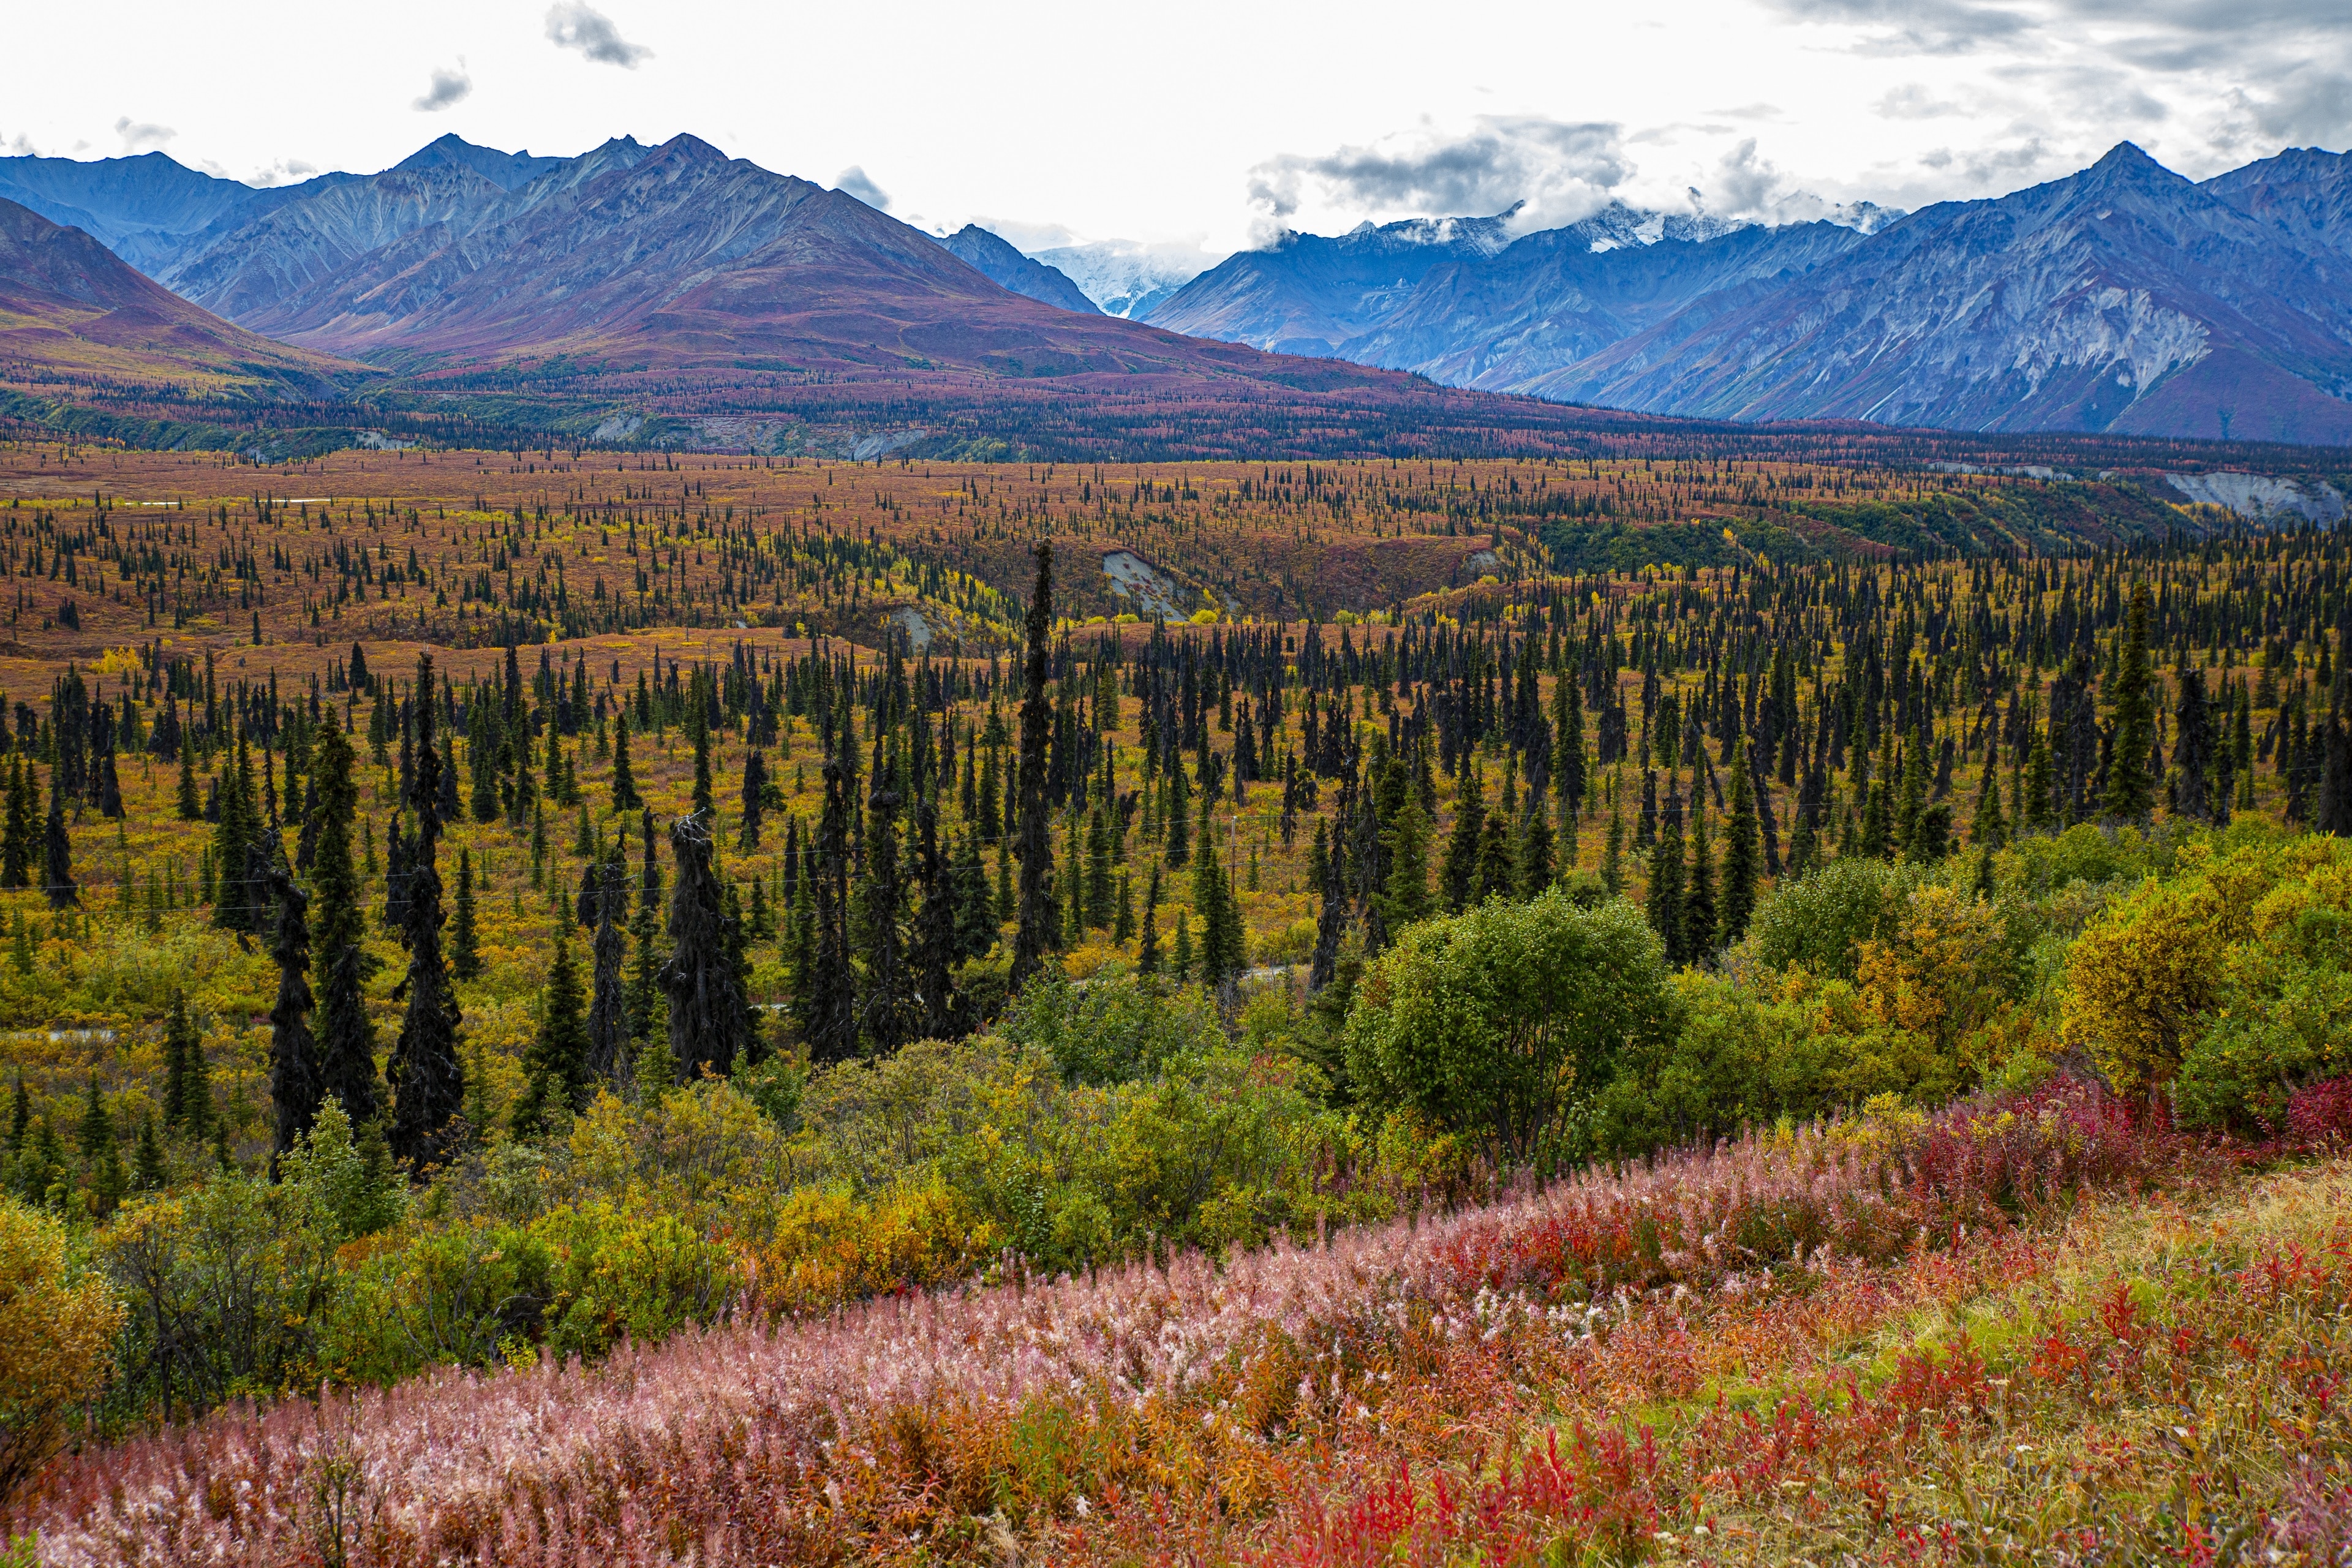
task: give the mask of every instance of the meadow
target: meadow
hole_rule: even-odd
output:
[[[1466,1562],[2335,1559],[2348,1492],[2338,1403],[2352,881],[2344,536],[2246,527],[2126,477],[2055,481],[1832,461],[1640,457],[1122,467],[375,450],[283,466],[56,445],[0,449],[11,639],[0,649],[0,1089],[8,1094],[0,1321],[19,1380],[0,1383],[0,1485],[32,1561]]]

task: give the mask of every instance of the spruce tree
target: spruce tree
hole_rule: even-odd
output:
[[[595,900],[593,948],[593,985],[588,1018],[588,1069],[593,1079],[617,1086],[626,1065],[628,1029],[623,974],[626,943],[622,934],[620,918],[627,900],[625,862],[617,856],[604,869]]]
[[[914,961],[919,1001],[924,1008],[926,1031],[934,1038],[950,1038],[958,1031],[951,972],[960,953],[959,922],[960,902],[954,870],[940,842],[938,821],[938,795],[924,795],[917,806],[917,873],[921,894]]]
[[[923,1017],[908,957],[905,924],[908,902],[900,815],[906,801],[899,786],[899,761],[895,744],[884,752],[877,733],[877,753],[867,805],[856,931],[858,950],[866,962],[859,1011],[859,1031],[875,1052],[887,1055],[914,1038]]]
[[[219,817],[213,841],[214,863],[218,879],[212,923],[219,929],[248,933],[257,927],[252,913],[255,899],[244,878],[247,850],[260,830],[248,745],[243,731],[239,731],[231,767],[224,770],[218,792]]]
[[[1410,784],[1402,758],[1391,755],[1382,770],[1379,804],[1383,826],[1380,841],[1388,869],[1377,901],[1385,939],[1392,942],[1406,925],[1429,918],[1433,912],[1428,865],[1429,823]]]
[[[708,817],[698,812],[675,821],[670,834],[676,874],[667,929],[670,954],[659,975],[668,1005],[667,1045],[677,1073],[689,1082],[707,1069],[723,1077],[732,1071],[736,1058],[747,1046],[743,1027],[745,1013],[737,976],[728,957],[729,942],[721,889],[713,867],[713,850]]]
[[[2007,840],[2008,826],[2003,811],[1996,742],[1988,747],[1980,780],[1978,804],[1970,829],[1970,841],[1987,853],[2001,847]]]
[[[1454,818],[1440,875],[1446,911],[1456,914],[1478,900],[1479,861],[1486,825],[1481,769],[1474,760],[1461,773],[1456,794]]]
[[[1137,973],[1145,976],[1155,975],[1161,967],[1156,910],[1159,901],[1160,868],[1155,864],[1150,874],[1150,888],[1141,921],[1137,963]],[[23,1094],[21,1074],[19,1079],[19,1095]]]
[[[180,751],[179,784],[176,802],[177,813],[181,820],[193,822],[203,818],[203,807],[196,783],[193,745],[183,745]]]
[[[694,773],[691,796],[693,812],[705,817],[707,828],[715,826],[715,782],[712,769],[711,737],[703,704],[698,700],[689,704],[687,725],[694,758]]]
[[[327,1088],[310,1021],[315,999],[310,979],[310,941],[308,924],[308,898],[281,863],[273,862],[268,869],[276,914],[270,954],[279,968],[279,986],[271,1013],[270,1090],[274,1114],[271,1167],[311,1131]]]
[[[1052,847],[1047,788],[1054,721],[1053,703],[1047,692],[1053,613],[1052,547],[1042,541],[1035,547],[1036,575],[1024,628],[1025,644],[1016,779],[1018,820],[1013,852],[1019,863],[1020,886],[1016,932],[1009,979],[1017,989],[1041,967],[1055,938],[1052,889]]]
[[[1670,776],[1668,797],[1651,847],[1646,895],[1646,916],[1660,938],[1669,963],[1679,963],[1686,958],[1683,900],[1685,845],[1682,828],[1682,805],[1678,783]]]
[[[755,745],[745,757],[741,798],[741,822],[739,836],[739,848],[745,852],[755,852],[760,847],[766,793],[769,787],[764,753]]]
[[[584,1107],[591,1089],[588,1029],[583,1016],[583,999],[567,931],[559,925],[547,983],[543,990],[539,1025],[521,1062],[526,1085],[511,1113],[512,1129],[518,1137],[532,1137],[545,1131],[561,1114]]]
[[[145,1192],[162,1192],[169,1184],[169,1169],[157,1131],[152,1112],[142,1116],[132,1174],[132,1184],[135,1189]]]
[[[2169,805],[2174,815],[2206,821],[2212,816],[2210,778],[2215,754],[2213,729],[2202,670],[2190,667],[2179,672],[2179,693],[2175,712],[2175,746]]]
[[[373,1122],[381,1107],[381,1086],[374,1057],[375,1042],[363,989],[379,965],[363,946],[364,917],[360,875],[353,863],[352,840],[357,795],[352,773],[356,759],[341,725],[331,715],[319,738],[313,759],[319,820],[311,883],[318,908],[313,980],[319,997],[318,1047],[324,1093],[336,1100],[355,1126]]]
[[[79,889],[72,874],[70,842],[64,818],[61,795],[52,788],[45,843],[44,869],[44,889],[50,907],[56,910],[79,906]]]
[[[2112,690],[2112,744],[2106,790],[2101,805],[2104,815],[2118,821],[2143,822],[2150,816],[2156,787],[2147,766],[2153,736],[2154,703],[2148,654],[2149,595],[2145,581],[2134,584]]]
[[[656,857],[654,818],[648,809],[641,815],[642,870],[635,909],[630,922],[635,962],[628,991],[629,1030],[632,1040],[646,1045],[657,1037],[667,1042],[667,1026],[658,1020],[662,994],[659,976],[664,961],[659,942],[662,915],[662,879]]]
[[[1744,935],[1756,904],[1759,874],[1759,833],[1748,746],[1735,747],[1731,784],[1725,826],[1719,920],[1714,945],[1725,949],[1738,942]]]
[[[470,981],[478,977],[483,970],[478,950],[476,899],[469,848],[461,848],[452,930],[451,969],[457,979]]]
[[[1695,773],[1693,829],[1689,839],[1690,859],[1684,892],[1684,917],[1685,928],[1682,949],[1689,961],[1702,960],[1714,951],[1720,913],[1717,897],[1715,867],[1705,791]]]
[[[394,1154],[415,1171],[439,1164],[454,1153],[463,1135],[466,1071],[459,1051],[460,1012],[441,944],[445,919],[437,862],[440,760],[434,735],[435,703],[422,700],[415,704],[416,762],[407,803],[415,823],[408,846],[404,940],[408,952],[405,1013],[393,1053],[389,1075],[394,1093],[393,1123],[388,1140]],[[425,694],[434,690],[432,656],[420,656],[415,689]]]
[[[1486,816],[1479,837],[1471,903],[1482,904],[1492,899],[1508,899],[1516,895],[1518,880],[1516,854],[1507,808],[1503,808]]]
[[[629,746],[630,721],[625,710],[617,718],[614,731],[611,790],[614,808],[616,812],[638,811],[643,805],[635,784]]]

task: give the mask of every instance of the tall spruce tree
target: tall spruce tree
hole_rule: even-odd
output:
[[[623,973],[626,945],[620,925],[627,902],[625,861],[617,852],[599,878],[594,913],[593,948],[593,985],[588,1018],[588,1069],[593,1079],[617,1086],[626,1067],[628,1035]]]
[[[325,1079],[310,1022],[315,1000],[309,975],[310,958],[307,897],[280,860],[268,868],[276,914],[270,952],[279,970],[278,991],[271,1012],[270,1093],[275,1114],[270,1168],[311,1131],[326,1092]]]
[[[1024,657],[1016,771],[1017,825],[1013,851],[1019,865],[1017,922],[1010,980],[1018,988],[1043,965],[1045,954],[1055,945],[1055,913],[1052,886],[1052,838],[1048,789],[1055,713],[1047,689],[1053,616],[1053,563],[1051,544],[1041,541],[1035,548],[1035,579],[1024,628]]]
[[[1681,798],[1678,781],[1670,773],[1668,794],[1650,850],[1645,911],[1653,929],[1658,933],[1669,963],[1680,963],[1687,958],[1684,909],[1685,854]]]
[[[2147,763],[2153,740],[2154,701],[2148,651],[2149,594],[2145,581],[2134,584],[2112,689],[2112,741],[2106,788],[2101,805],[2105,816],[2120,821],[2141,822],[2149,817],[2155,795],[2155,784]]]
[[[457,979],[468,981],[478,978],[482,972],[477,922],[477,904],[469,848],[461,848],[451,942],[451,969]]]
[[[729,1074],[747,1044],[743,1027],[745,1010],[734,968],[729,961],[729,941],[721,888],[713,866],[714,851],[708,816],[695,812],[675,822],[670,834],[676,875],[667,930],[670,954],[660,976],[668,1005],[668,1049],[681,1080],[691,1081],[706,1068],[720,1076]]]
[[[53,910],[79,905],[79,890],[72,873],[71,847],[63,814],[63,802],[59,794],[53,786],[45,840],[44,867],[44,891]]]
[[[394,1154],[416,1171],[440,1163],[455,1152],[463,1138],[466,1073],[459,1049],[460,1008],[453,990],[442,943],[444,914],[436,852],[440,835],[439,753],[434,738],[435,703],[420,700],[415,706],[417,752],[408,803],[415,826],[409,841],[404,940],[407,949],[406,1008],[390,1064],[394,1111],[389,1141]],[[432,656],[419,656],[415,690],[425,694],[434,691]]]
[[[1440,874],[1446,911],[1456,914],[1477,900],[1480,857],[1486,824],[1481,769],[1474,760],[1462,771],[1456,791],[1454,817]]]
[[[611,786],[613,806],[615,812],[639,811],[643,805],[635,783],[630,750],[630,721],[625,709],[617,716],[614,731]]]
[[[336,1100],[355,1127],[371,1123],[381,1110],[381,1084],[375,1059],[374,1033],[363,993],[379,963],[365,950],[362,883],[352,855],[352,827],[356,808],[355,756],[348,738],[331,710],[313,753],[319,819],[311,885],[318,906],[314,980],[320,999],[318,1045],[323,1091]]]
[[[540,1023],[522,1059],[526,1085],[511,1113],[512,1129],[519,1137],[532,1137],[545,1131],[562,1113],[583,1108],[591,1091],[589,1030],[583,1016],[583,998],[567,931],[559,924],[548,980],[542,993]]]
[[[1725,949],[1741,940],[1755,910],[1759,875],[1759,828],[1749,763],[1749,747],[1735,747],[1731,787],[1725,823],[1719,920],[1714,945]]]

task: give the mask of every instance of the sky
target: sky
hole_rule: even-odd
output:
[[[2352,0],[1452,0],[1446,5],[1194,2],[1125,10],[1062,4],[982,6],[879,0],[855,6],[634,0],[411,0],[393,13],[289,0],[118,0],[36,7],[19,0],[6,24],[15,67],[0,107],[0,151],[89,159],[160,149],[187,165],[260,184],[385,167],[446,132],[499,149],[572,154],[621,133],[652,143],[686,132],[767,168],[846,189],[926,229],[979,221],[1024,247],[1123,237],[1230,252],[1288,228],[1331,234],[1368,220],[1520,210],[1522,228],[1571,222],[1613,198],[1647,207],[1786,221],[1864,199],[1896,208],[2003,193],[2074,171],[2126,139],[2197,179],[2292,146],[2352,143]]]

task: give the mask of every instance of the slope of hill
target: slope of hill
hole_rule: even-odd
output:
[[[1096,305],[1064,272],[1025,256],[995,234],[972,224],[940,240],[941,246],[1004,289],[1059,308],[1085,314],[1100,314]]]
[[[361,367],[268,340],[213,316],[142,275],[85,232],[58,225],[13,201],[0,200],[0,363],[11,379],[60,377],[141,384],[165,383],[207,395],[231,391],[315,396],[334,395],[339,379],[363,374]]]

